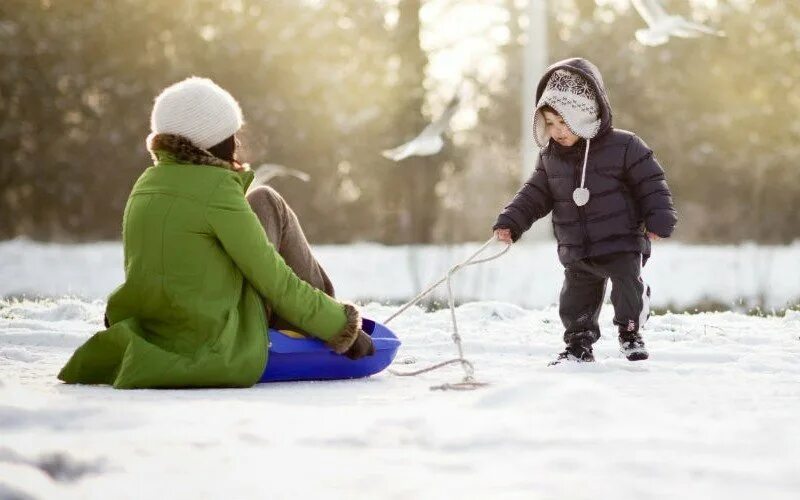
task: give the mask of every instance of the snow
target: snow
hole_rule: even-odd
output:
[[[762,246],[751,244],[724,246],[706,246],[659,242],[654,245],[653,257],[645,266],[644,277],[653,289],[653,306],[663,309],[683,310],[707,302],[744,308],[759,306],[769,309],[781,309],[800,302],[800,240],[788,246]],[[0,241],[0,296],[42,296],[57,297],[67,294],[89,299],[104,299],[123,279],[121,243],[114,242],[74,245],[36,243],[26,240]],[[314,251],[334,283],[340,296],[364,300],[404,302],[412,297],[425,286],[441,277],[450,266],[474,252],[480,244],[444,246],[390,246],[362,243],[351,245],[316,246]],[[517,243],[500,259],[465,271],[454,282],[454,289],[460,301],[477,300],[500,300],[531,308],[546,307],[557,303],[564,270],[558,262],[554,242]]]
[[[365,380],[261,385],[245,390],[128,391],[60,384],[54,377],[75,348],[102,327],[103,297],[121,277],[119,245],[111,243],[70,246],[13,241],[0,244],[0,294],[27,294],[39,298],[0,300],[0,498],[130,499],[147,498],[346,498],[705,499],[796,499],[800,494],[800,436],[796,423],[800,408],[800,312],[788,311],[782,316],[755,317],[736,312],[654,315],[644,334],[652,355],[647,362],[629,363],[616,350],[610,306],[600,315],[604,334],[596,347],[597,363],[546,366],[561,348],[561,327],[554,301],[561,277],[545,263],[529,264],[530,288],[461,305],[457,312],[466,355],[475,365],[477,379],[491,385],[472,392],[430,391],[430,386],[459,381],[463,373],[457,365],[415,377],[399,377],[385,372]],[[797,295],[798,247],[692,247],[660,245],[648,273],[657,293],[703,297],[755,297],[760,282],[776,304]],[[370,295],[380,281],[398,298],[412,294],[412,281],[391,265],[391,258],[408,258],[409,250],[360,245],[349,248],[350,264],[344,247],[320,247],[318,251],[344,298]],[[412,308],[390,324],[404,341],[395,370],[416,370],[453,357],[449,312]],[[474,246],[416,249],[423,285],[439,271],[467,255]],[[464,293],[485,285],[501,291],[501,278],[521,288],[522,278],[496,270],[469,268],[455,278]],[[747,276],[745,256],[769,255],[782,270],[764,283]],[[521,264],[553,250],[534,246],[515,249],[503,258]],[[365,316],[380,320],[394,312],[396,307],[372,302],[362,308]],[[671,267],[676,285],[672,288],[659,266]],[[534,294],[544,305],[527,306],[523,293]],[[710,280],[725,277],[731,292]]]

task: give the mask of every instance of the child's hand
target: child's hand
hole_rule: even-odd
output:
[[[494,231],[494,235],[496,239],[502,242],[511,245],[513,241],[510,229],[504,228],[499,228]]]
[[[650,241],[658,241],[662,239],[661,237],[656,234],[651,232],[647,232],[647,236]]]

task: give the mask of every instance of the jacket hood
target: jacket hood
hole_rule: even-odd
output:
[[[254,173],[247,163],[241,165],[241,169],[237,170],[232,163],[216,157],[208,151],[198,147],[185,137],[172,134],[150,134],[147,139],[147,148],[156,165],[171,162],[185,164],[202,165],[218,167],[228,170],[236,174],[245,190],[249,187],[254,178]]]
[[[169,159],[181,163],[186,163],[200,165],[207,165],[219,167],[231,170],[235,170],[232,163],[216,157],[207,150],[197,146],[187,138],[179,135],[171,134],[158,134],[154,133],[149,135],[146,142],[148,150],[156,163]]]
[[[601,136],[611,130],[612,126],[612,110],[601,74],[599,70],[593,63],[583,58],[570,58],[556,62],[547,69],[541,78],[537,86],[535,102],[539,101],[546,88],[547,84],[552,73],[558,70],[565,70],[577,73],[584,77],[594,88],[597,95],[601,122],[597,137]]]

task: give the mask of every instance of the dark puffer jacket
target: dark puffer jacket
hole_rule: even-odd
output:
[[[541,97],[551,73],[559,68],[582,74],[595,87],[600,103],[601,125],[597,136],[590,142],[585,184],[591,194],[588,204],[579,208],[572,199],[573,191],[580,186],[581,168],[587,141],[581,140],[571,147],[565,147],[552,140],[541,150],[534,173],[499,216],[493,228],[509,228],[515,241],[537,220],[545,216],[552,210],[554,231],[558,242],[558,257],[564,265],[584,258],[619,252],[640,252],[647,258],[650,254],[650,243],[644,232],[648,231],[665,238],[671,235],[678,219],[663,170],[645,143],[633,133],[612,128],[612,112],[599,70],[586,59],[574,58],[559,62],[548,68],[537,87],[536,102]]]

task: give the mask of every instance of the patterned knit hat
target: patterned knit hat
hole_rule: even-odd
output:
[[[182,136],[192,142],[195,146],[205,149],[211,148],[236,133],[243,125],[242,111],[236,100],[225,90],[209,79],[196,77],[191,77],[165,88],[156,99],[151,116],[151,129],[154,134],[170,134]]]
[[[580,74],[566,70],[560,69],[552,73],[537,105],[534,115],[534,137],[539,147],[543,148],[548,144],[550,137],[546,129],[545,119],[541,109],[544,105],[548,105],[557,111],[561,116],[570,130],[576,135],[585,139],[594,138],[598,133],[601,123],[596,93],[591,84]]]

